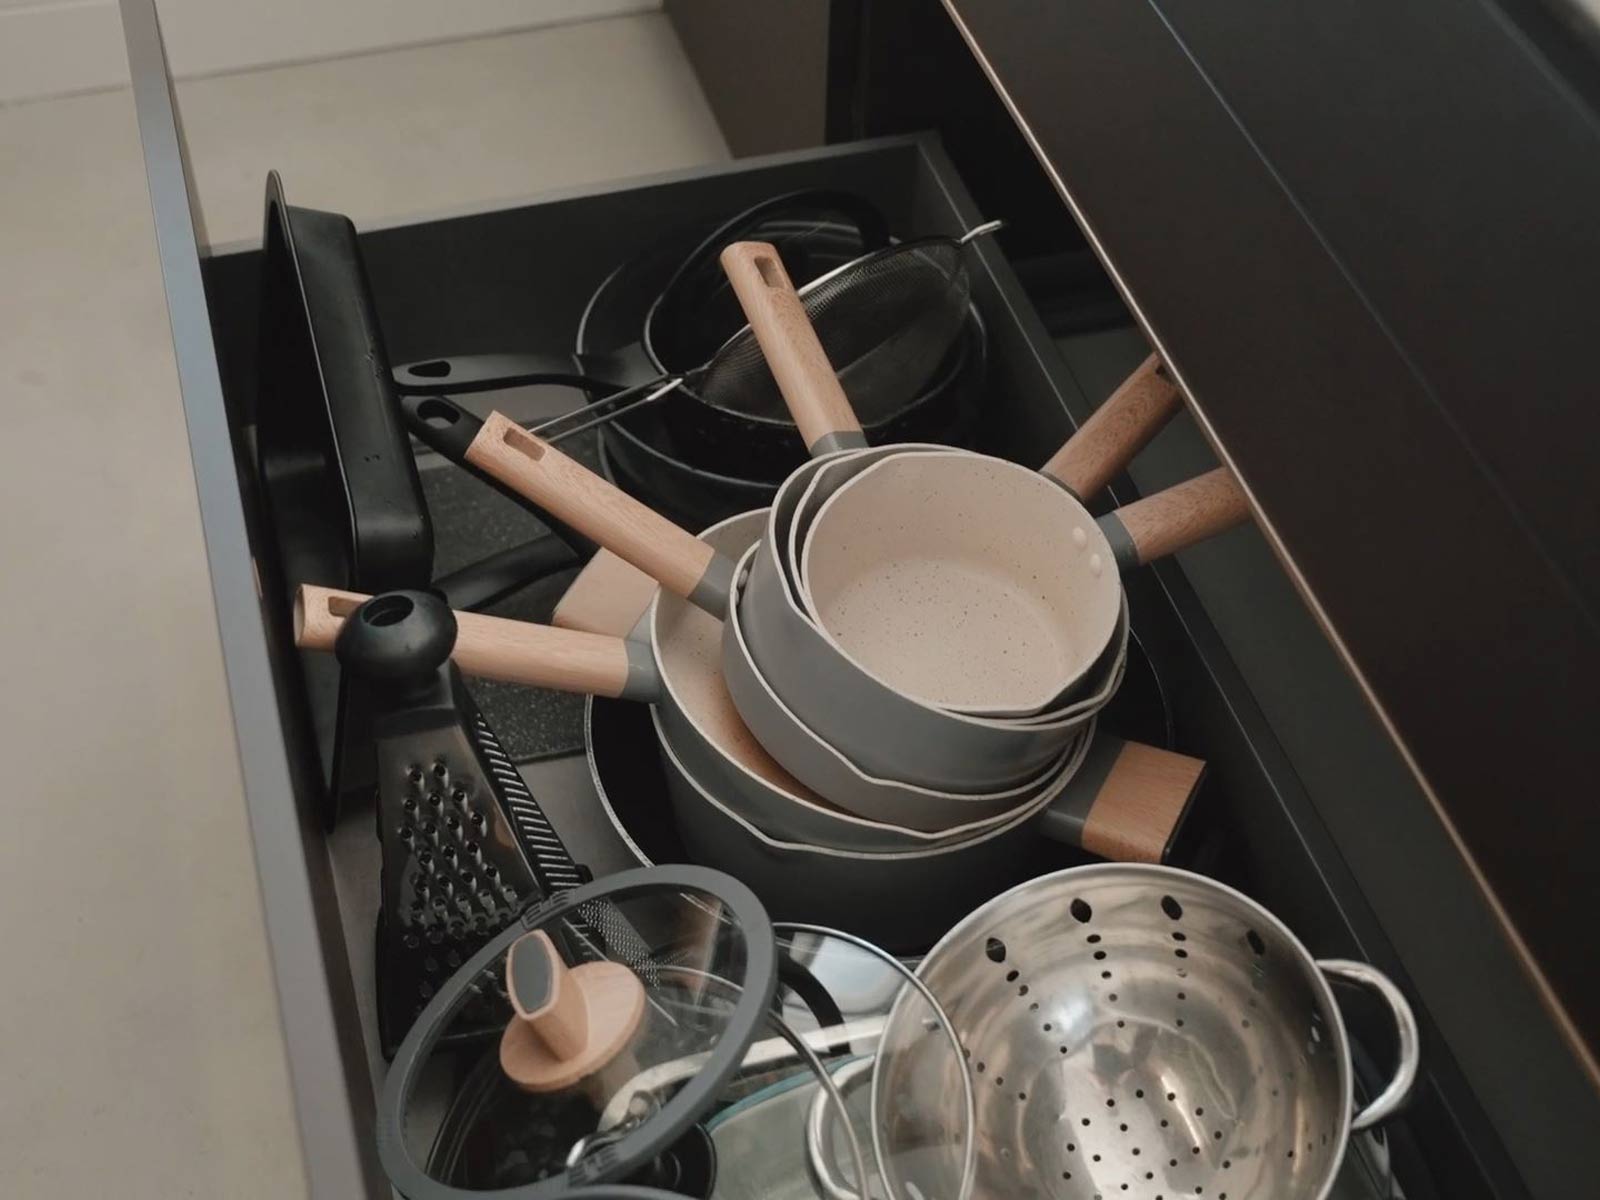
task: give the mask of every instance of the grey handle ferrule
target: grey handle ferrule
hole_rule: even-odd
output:
[[[810,455],[815,458],[843,450],[868,449],[868,443],[864,433],[858,430],[830,432],[819,437],[808,448]]]
[[[1097,523],[1110,546],[1118,571],[1124,573],[1140,565],[1141,561],[1139,551],[1130,533],[1116,513],[1112,512],[1100,517]]]
[[[617,698],[654,704],[660,697],[659,677],[653,651],[647,643],[629,638],[625,643],[627,659],[627,678]]]
[[[714,554],[704,573],[687,598],[693,605],[720,619],[726,616],[732,588],[735,564],[723,554]]]

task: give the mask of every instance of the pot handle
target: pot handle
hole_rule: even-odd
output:
[[[1401,990],[1383,973],[1369,964],[1353,960],[1325,959],[1315,963],[1324,974],[1368,987],[1379,994],[1389,1008],[1397,1029],[1398,1062],[1394,1073],[1386,1087],[1351,1119],[1351,1131],[1359,1131],[1386,1120],[1403,1104],[1416,1080],[1420,1061],[1420,1039],[1414,1012]]]
[[[1166,373],[1158,357],[1152,354],[1114,391],[1043,466],[1040,472],[1068,489],[1082,501],[1101,491],[1153,438],[1182,407],[1182,395]]]
[[[662,586],[720,618],[725,614],[733,575],[733,563],[711,547],[497,411],[487,417],[465,453],[465,460],[523,498],[528,499],[658,581]]]
[[[862,428],[775,248],[766,242],[733,242],[721,252],[720,261],[805,445],[813,456],[841,449],[864,448],[867,444]]]
[[[1100,518],[1098,523],[1109,541],[1120,570],[1143,565],[1192,546],[1245,521],[1250,515],[1248,498],[1228,467],[1221,467],[1124,506]]]
[[[648,647],[623,639],[460,611],[454,612],[458,633],[450,656],[467,676],[576,693],[653,701],[657,694],[655,665]],[[346,619],[371,597],[357,593],[304,584],[296,590],[294,613],[295,644],[304,649],[332,651]]]

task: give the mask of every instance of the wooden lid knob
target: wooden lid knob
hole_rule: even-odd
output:
[[[503,1035],[500,1048],[501,1067],[514,1083],[531,1092],[552,1092],[570,1087],[604,1068],[630,1044],[641,1022],[646,1004],[643,984],[626,965],[607,961],[587,963],[568,969],[547,933],[535,931],[514,942],[507,956],[506,983],[515,1013]]]

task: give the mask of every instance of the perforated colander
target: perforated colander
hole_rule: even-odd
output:
[[[930,952],[918,973],[948,1012],[965,1046],[977,1090],[978,1157],[974,1195],[1077,1200],[1323,1200],[1334,1181],[1350,1132],[1380,1121],[1400,1104],[1417,1074],[1417,1033],[1410,1007],[1393,983],[1366,963],[1315,959],[1272,914],[1232,889],[1188,872],[1155,866],[1110,864],[1065,870],[1020,886],[977,909]],[[1352,1075],[1345,1029],[1327,980],[1329,975],[1370,986],[1386,1001],[1398,1029],[1399,1065],[1388,1087],[1352,1117]],[[893,1014],[880,1051],[876,1094],[947,1086],[915,1023]],[[882,1106],[878,1134],[891,1148],[914,1144],[920,1132]]]

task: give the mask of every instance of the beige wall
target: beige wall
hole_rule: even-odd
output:
[[[157,0],[174,75],[188,77],[551,24],[659,9],[661,0]],[[127,67],[116,0],[0,0],[0,103],[120,86],[127,82]]]

